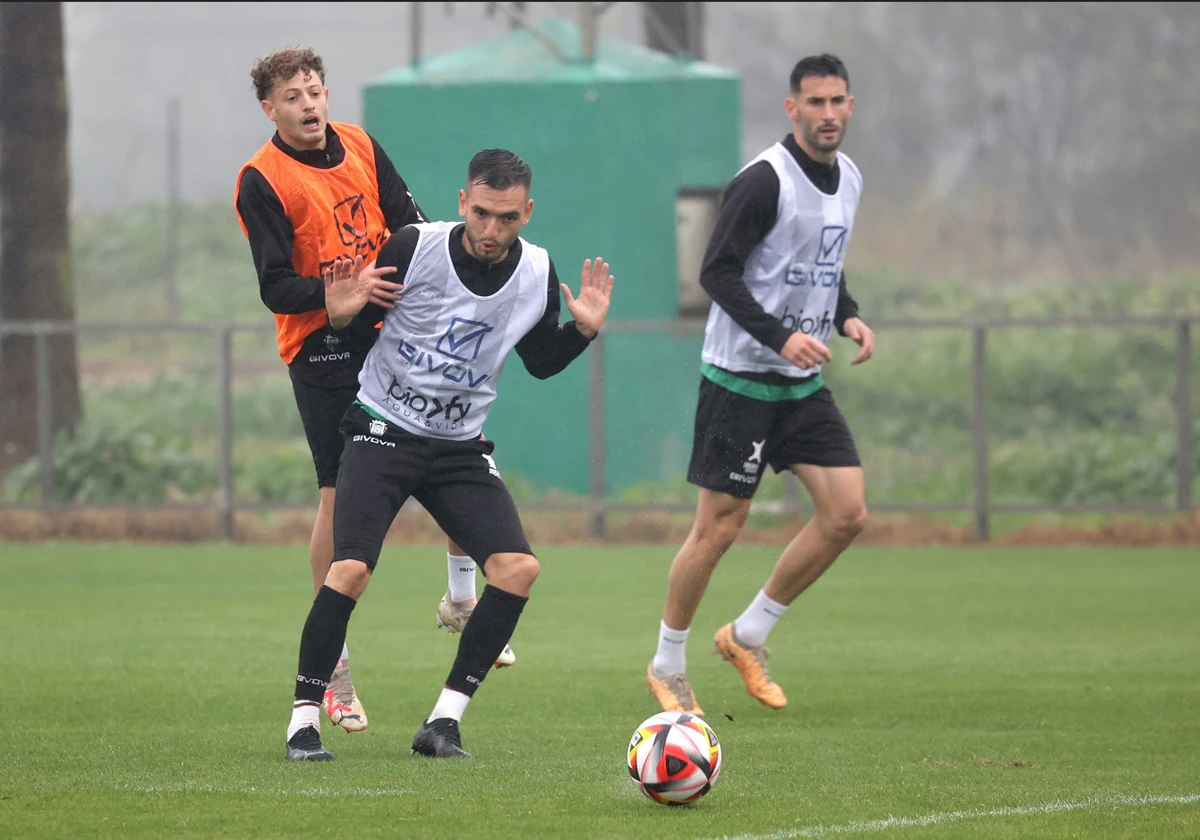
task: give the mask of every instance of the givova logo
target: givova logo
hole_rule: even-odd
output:
[[[826,225],[821,231],[816,262],[817,266],[839,266],[844,260],[847,238],[847,228],[842,225]]]
[[[461,362],[471,362],[477,360],[484,338],[495,328],[485,322],[453,317],[447,330],[439,339],[436,345],[436,350],[443,355]]]
[[[828,225],[822,228],[818,242],[816,255],[811,265],[805,261],[797,261],[790,266],[784,280],[787,285],[830,288],[839,284],[849,230],[844,225]]]
[[[351,260],[361,255],[365,263],[370,261],[373,254],[377,252],[386,235],[386,231],[380,229],[374,237],[370,237],[370,226],[364,196],[360,194],[352,194],[336,203],[331,209],[334,224],[340,243],[345,250],[341,253],[319,261],[318,274],[323,273],[325,269],[333,265],[338,257]]]

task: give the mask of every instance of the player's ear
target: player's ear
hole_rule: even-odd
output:
[[[269,101],[264,99],[259,103],[266,117],[273,122],[275,122],[276,118],[273,107]]]
[[[529,199],[525,207],[522,225],[528,224],[530,220],[534,205],[534,200]]]
[[[466,195],[465,190],[459,189],[458,212],[461,218],[466,218]]]

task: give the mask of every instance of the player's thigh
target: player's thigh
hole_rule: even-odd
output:
[[[426,479],[413,494],[451,539],[487,571],[485,564],[489,556],[497,554],[533,554],[523,528],[517,508],[493,458],[494,442],[486,440],[439,442],[437,455]]]
[[[768,455],[774,442],[769,435],[774,422],[776,404],[741,396],[702,377],[694,425],[693,445],[688,472],[688,481],[703,488],[745,500],[753,497],[768,461]]]
[[[778,442],[772,449],[770,459],[772,468],[778,473],[797,465],[833,468],[861,468],[861,461],[849,426],[828,389],[823,387],[806,398],[778,403],[779,408],[772,434]]]
[[[371,428],[372,418],[359,407],[353,406],[347,413],[343,426],[346,438],[337,483],[334,513],[334,560],[353,559],[362,561],[374,570],[387,533],[398,512],[425,475],[429,461],[429,442],[386,423],[386,431]]]
[[[318,487],[335,487],[344,440],[339,428],[341,421],[355,398],[358,389],[357,384],[340,387],[325,387],[311,382],[293,373],[292,383],[295,400],[317,475]]]

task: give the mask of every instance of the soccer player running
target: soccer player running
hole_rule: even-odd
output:
[[[459,211],[466,223],[437,222],[417,224],[395,233],[381,249],[373,271],[393,268],[404,286],[402,303],[374,301],[371,269],[360,255],[326,270],[325,303],[332,328],[341,329],[357,316],[383,317],[382,327],[362,369],[357,399],[341,425],[345,438],[334,516],[334,560],[302,630],[293,715],[287,731],[286,758],[293,760],[330,760],[333,756],[320,744],[317,708],[341,650],[351,615],[368,585],[391,522],[409,497],[417,499],[444,531],[480,565],[487,582],[459,642],[457,656],[432,711],[413,737],[412,752],[428,757],[467,757],[458,728],[466,707],[516,627],[540,568],[492,455],[495,444],[479,434],[494,399],[508,352],[514,348],[529,372],[540,380],[557,374],[586,349],[607,316],[613,279],[602,259],[584,261],[578,298],[559,282],[548,252],[518,236],[532,214],[531,171],[522,159],[508,150],[488,149],[469,162],[465,189],[459,191]],[[573,321],[560,325],[560,288]]]
[[[767,670],[766,638],[792,602],[814,583],[861,531],[866,517],[863,472],[848,425],[822,380],[821,367],[833,357],[826,343],[833,327],[862,347],[851,364],[864,362],[873,354],[874,334],[857,315],[857,306],[847,291],[842,269],[862,186],[859,169],[838,149],[853,109],[847,70],[834,55],[805,57],[793,68],[785,109],[794,131],[743,167],[728,186],[702,266],[700,282],[712,298],[702,354],[702,371],[688,480],[700,488],[693,526],[671,565],[657,651],[645,674],[649,690],[664,709],[703,714],[686,674],[685,646],[690,627],[714,570],[744,525],[764,467],[795,472],[811,495],[816,513],[784,549],[770,577],[742,614],[716,632],[713,649],[738,669],[749,693],[769,708],[784,708],[787,699]]]
[[[255,62],[250,75],[264,114],[278,127],[276,133],[239,171],[234,205],[250,247],[264,303],[275,315],[279,353],[289,370],[294,395],[316,470],[320,499],[310,543],[310,562],[315,593],[324,581],[332,558],[335,485],[343,441],[338,426],[358,390],[357,375],[375,336],[374,323],[361,322],[339,332],[327,326],[322,271],[338,258],[372,260],[388,234],[426,219],[386,152],[360,126],[328,121],[328,95],[323,59],[310,49],[284,48]],[[475,601],[475,563],[451,542],[447,558],[450,587],[438,607],[438,624],[461,632]],[[368,720],[350,675],[348,649],[343,649],[323,702],[332,722],[350,732],[367,729]],[[376,302],[390,302],[398,285],[386,279],[393,269],[364,270],[362,277]],[[512,665],[516,658],[507,645],[496,661],[497,666]]]

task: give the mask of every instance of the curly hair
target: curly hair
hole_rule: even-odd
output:
[[[316,73],[324,85],[325,71],[323,60],[314,50],[295,47],[286,47],[270,53],[266,58],[256,60],[250,72],[256,96],[260,102],[267,99],[276,83],[289,80],[299,72],[308,71]]]

